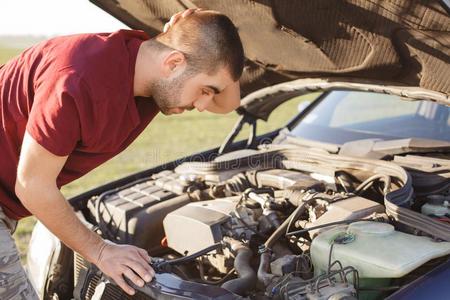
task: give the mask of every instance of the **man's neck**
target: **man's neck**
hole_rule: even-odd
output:
[[[135,97],[151,97],[151,89],[150,91],[151,83],[158,77],[158,70],[157,65],[158,53],[152,53],[152,50],[143,43],[139,48],[136,60],[133,89]]]

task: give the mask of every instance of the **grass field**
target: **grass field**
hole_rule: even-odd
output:
[[[122,153],[78,180],[62,188],[62,192],[67,198],[99,185],[138,171],[196,152],[217,146],[221,143],[231,129],[238,118],[236,112],[224,116],[192,111],[176,116],[167,117],[162,114],[158,115],[134,143]],[[284,125],[296,112],[296,107],[301,99],[297,99],[285,104],[277,110],[267,123],[261,122],[258,128],[258,134],[270,131]],[[21,251],[23,262],[26,258],[26,249],[35,220],[32,216],[20,221],[14,236]],[[21,51],[18,49],[0,48],[0,65]],[[244,137],[249,132],[246,127],[240,137]]]

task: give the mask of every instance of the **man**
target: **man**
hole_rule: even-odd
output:
[[[38,299],[22,268],[11,233],[15,229],[16,220],[32,214],[69,247],[96,265],[130,295],[135,292],[125,281],[124,276],[140,287],[153,278],[154,272],[148,264],[149,258],[147,251],[130,245],[119,245],[105,241],[98,235],[90,231],[79,221],[59,190],[61,186],[78,178],[125,149],[160,111],[164,114],[176,114],[193,109],[218,113],[229,113],[239,105],[240,98],[238,80],[242,72],[244,59],[242,45],[235,27],[227,17],[214,11],[190,10],[172,17],[168,30],[151,40],[141,31],[121,31],[109,34],[89,34],[59,37],[34,46],[0,68],[0,221],[0,299]]]

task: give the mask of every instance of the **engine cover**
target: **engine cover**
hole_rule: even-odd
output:
[[[149,251],[151,255],[158,255],[165,250],[159,245],[164,235],[162,223],[164,216],[168,213],[190,202],[189,196],[185,194],[177,195],[176,191],[183,188],[175,184],[170,172],[166,173],[160,172],[155,179],[137,183],[125,187],[110,191],[88,202],[88,207],[92,215],[98,220],[99,226],[103,234],[108,232],[110,239],[114,238],[116,242],[136,245]]]
[[[169,247],[182,254],[197,252],[222,240],[224,234],[233,236],[237,235],[242,236],[251,234],[235,216],[239,213],[239,218],[244,219],[248,225],[256,227],[256,223],[251,216],[251,211],[241,210],[235,210],[240,197],[230,197],[206,201],[190,203],[180,208],[169,213],[164,219],[163,224]]]

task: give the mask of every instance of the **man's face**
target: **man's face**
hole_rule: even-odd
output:
[[[152,84],[151,90],[153,98],[163,114],[168,115],[175,114],[179,114],[187,110],[191,110],[195,108],[199,111],[209,110],[213,110],[214,106],[221,104],[215,102],[214,96],[222,91],[233,82],[226,68],[220,68],[215,74],[211,75],[204,73],[199,73],[193,74],[186,70],[182,73],[172,78],[163,78]]]

